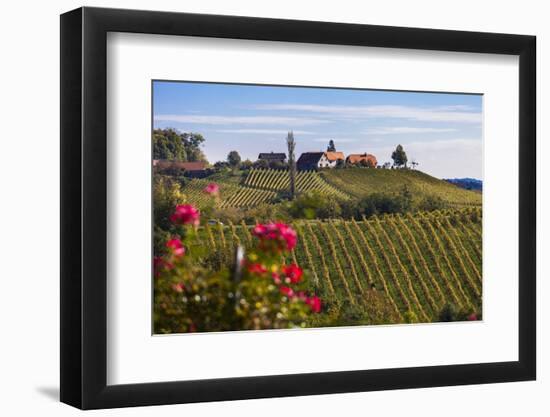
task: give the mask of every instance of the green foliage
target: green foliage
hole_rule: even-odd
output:
[[[299,195],[290,205],[288,208],[290,215],[295,218],[315,219],[336,218],[341,216],[341,207],[335,199],[329,198],[317,191],[309,191]]]
[[[269,162],[269,167],[270,169],[279,170],[287,170],[289,166],[288,163],[286,163],[282,161],[275,160]]]
[[[411,197],[406,190],[403,192],[398,194],[380,193],[371,194],[358,200],[351,200],[342,203],[342,214],[344,218],[351,218],[360,219],[364,216],[369,217],[376,215],[400,213],[404,213],[411,210]]]
[[[441,197],[432,195],[428,195],[421,200],[418,204],[417,208],[421,211],[429,211],[440,210],[446,206],[444,201]]]
[[[155,175],[153,179],[153,194],[154,208],[153,212],[154,218],[154,224],[158,227],[164,230],[169,230],[172,226],[169,220],[169,218],[175,206],[186,202],[186,197],[179,182],[169,177],[165,176]]]
[[[394,166],[401,167],[406,167],[408,159],[407,158],[406,152],[404,151],[403,146],[399,144],[394,151],[391,156],[394,162]]]
[[[258,206],[248,209],[243,212],[243,218],[246,223],[250,224],[254,224],[258,222],[266,222],[274,220],[281,221],[289,221],[290,219],[288,213],[284,207],[280,205],[264,204],[259,204]]]
[[[207,161],[200,148],[202,144],[205,140],[203,136],[197,133],[179,133],[175,130],[170,128],[168,129],[155,129],[153,132],[153,159],[187,161]]]
[[[227,157],[227,161],[230,166],[233,167],[239,167],[239,166],[241,162],[241,158],[238,152],[234,150],[232,151],[230,151]]]
[[[455,304],[451,303],[446,303],[443,307],[439,313],[438,321],[443,322],[466,321],[470,321],[481,320],[481,313],[476,313],[473,309],[469,308],[458,308]],[[481,311],[481,309],[478,310]]]
[[[405,323],[411,324],[415,323],[419,323],[420,321],[418,318],[418,317],[414,311],[410,310],[409,310],[404,314],[403,318],[404,316]]]
[[[296,264],[292,267],[299,275],[289,275],[288,267],[281,263],[281,252],[277,249],[279,245],[266,245],[266,241],[256,240],[254,246],[248,250],[243,259],[238,259],[236,265],[221,265],[214,270],[204,266],[204,260],[209,254],[205,246],[199,244],[197,229],[190,225],[184,225],[179,236],[167,242],[165,252],[155,257],[154,296],[154,332],[158,334],[239,330],[280,329],[306,326],[308,318],[321,309],[320,300],[315,296],[311,296],[302,290],[307,287],[307,277],[302,275],[302,271]]]
[[[253,165],[253,163],[251,160],[247,159],[243,161],[242,161],[240,165],[240,169],[244,170],[248,170],[252,169]]]
[[[253,163],[253,168],[258,169],[268,169],[269,167],[269,163],[267,160],[263,159],[259,159]]]

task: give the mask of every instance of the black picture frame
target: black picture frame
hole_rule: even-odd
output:
[[[536,38],[531,36],[288,20],[146,11],[93,8],[84,7],[61,15],[61,355],[61,401],[82,409],[89,409],[337,393],[532,380],[536,378],[536,128]],[[106,283],[107,205],[107,180],[106,41],[108,32],[120,32],[328,44],[514,55],[519,56],[519,313],[519,361],[506,362],[316,373],[120,385],[107,386],[107,287]]]

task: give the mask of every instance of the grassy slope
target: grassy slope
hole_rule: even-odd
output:
[[[320,175],[329,183],[350,195],[357,197],[362,197],[372,193],[381,192],[399,192],[406,184],[415,198],[431,195],[440,197],[445,201],[455,206],[474,205],[481,205],[482,194],[466,190],[417,170],[396,170],[351,168],[353,169],[337,169],[320,171]]]
[[[348,310],[368,311],[368,291],[373,286],[402,322],[410,310],[422,322],[436,321],[443,305],[450,302],[464,309],[478,310],[481,303],[481,208],[467,208],[399,216],[388,216],[360,222],[335,220],[327,222],[309,221],[300,221],[294,224],[299,234],[299,243],[294,253],[288,257],[287,262],[297,262],[310,272],[311,285],[331,307],[345,311],[344,315],[349,317]],[[252,239],[248,227],[238,225],[218,226],[202,229],[202,242],[210,247],[212,253],[221,253],[226,262],[230,262],[236,241],[248,247]]]

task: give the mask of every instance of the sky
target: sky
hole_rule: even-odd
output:
[[[326,150],[329,140],[334,140],[337,150],[345,154],[366,152],[376,155],[379,164],[391,161],[391,153],[399,143],[403,146],[410,161],[418,162],[418,169],[439,178],[461,178],[466,177],[482,179],[482,96],[478,95],[304,87],[292,87],[189,82],[153,81],[153,128],[173,128],[181,132],[194,132],[202,134],[206,139],[203,150],[210,163],[225,159],[230,151],[237,150],[243,159],[256,160],[260,152],[286,152],[286,132],[293,130],[296,141],[296,153]]]

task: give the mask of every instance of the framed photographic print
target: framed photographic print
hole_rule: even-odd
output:
[[[531,380],[536,376],[535,257],[535,38],[531,36],[144,11],[82,8],[61,15],[61,208],[61,401],[85,409]]]

